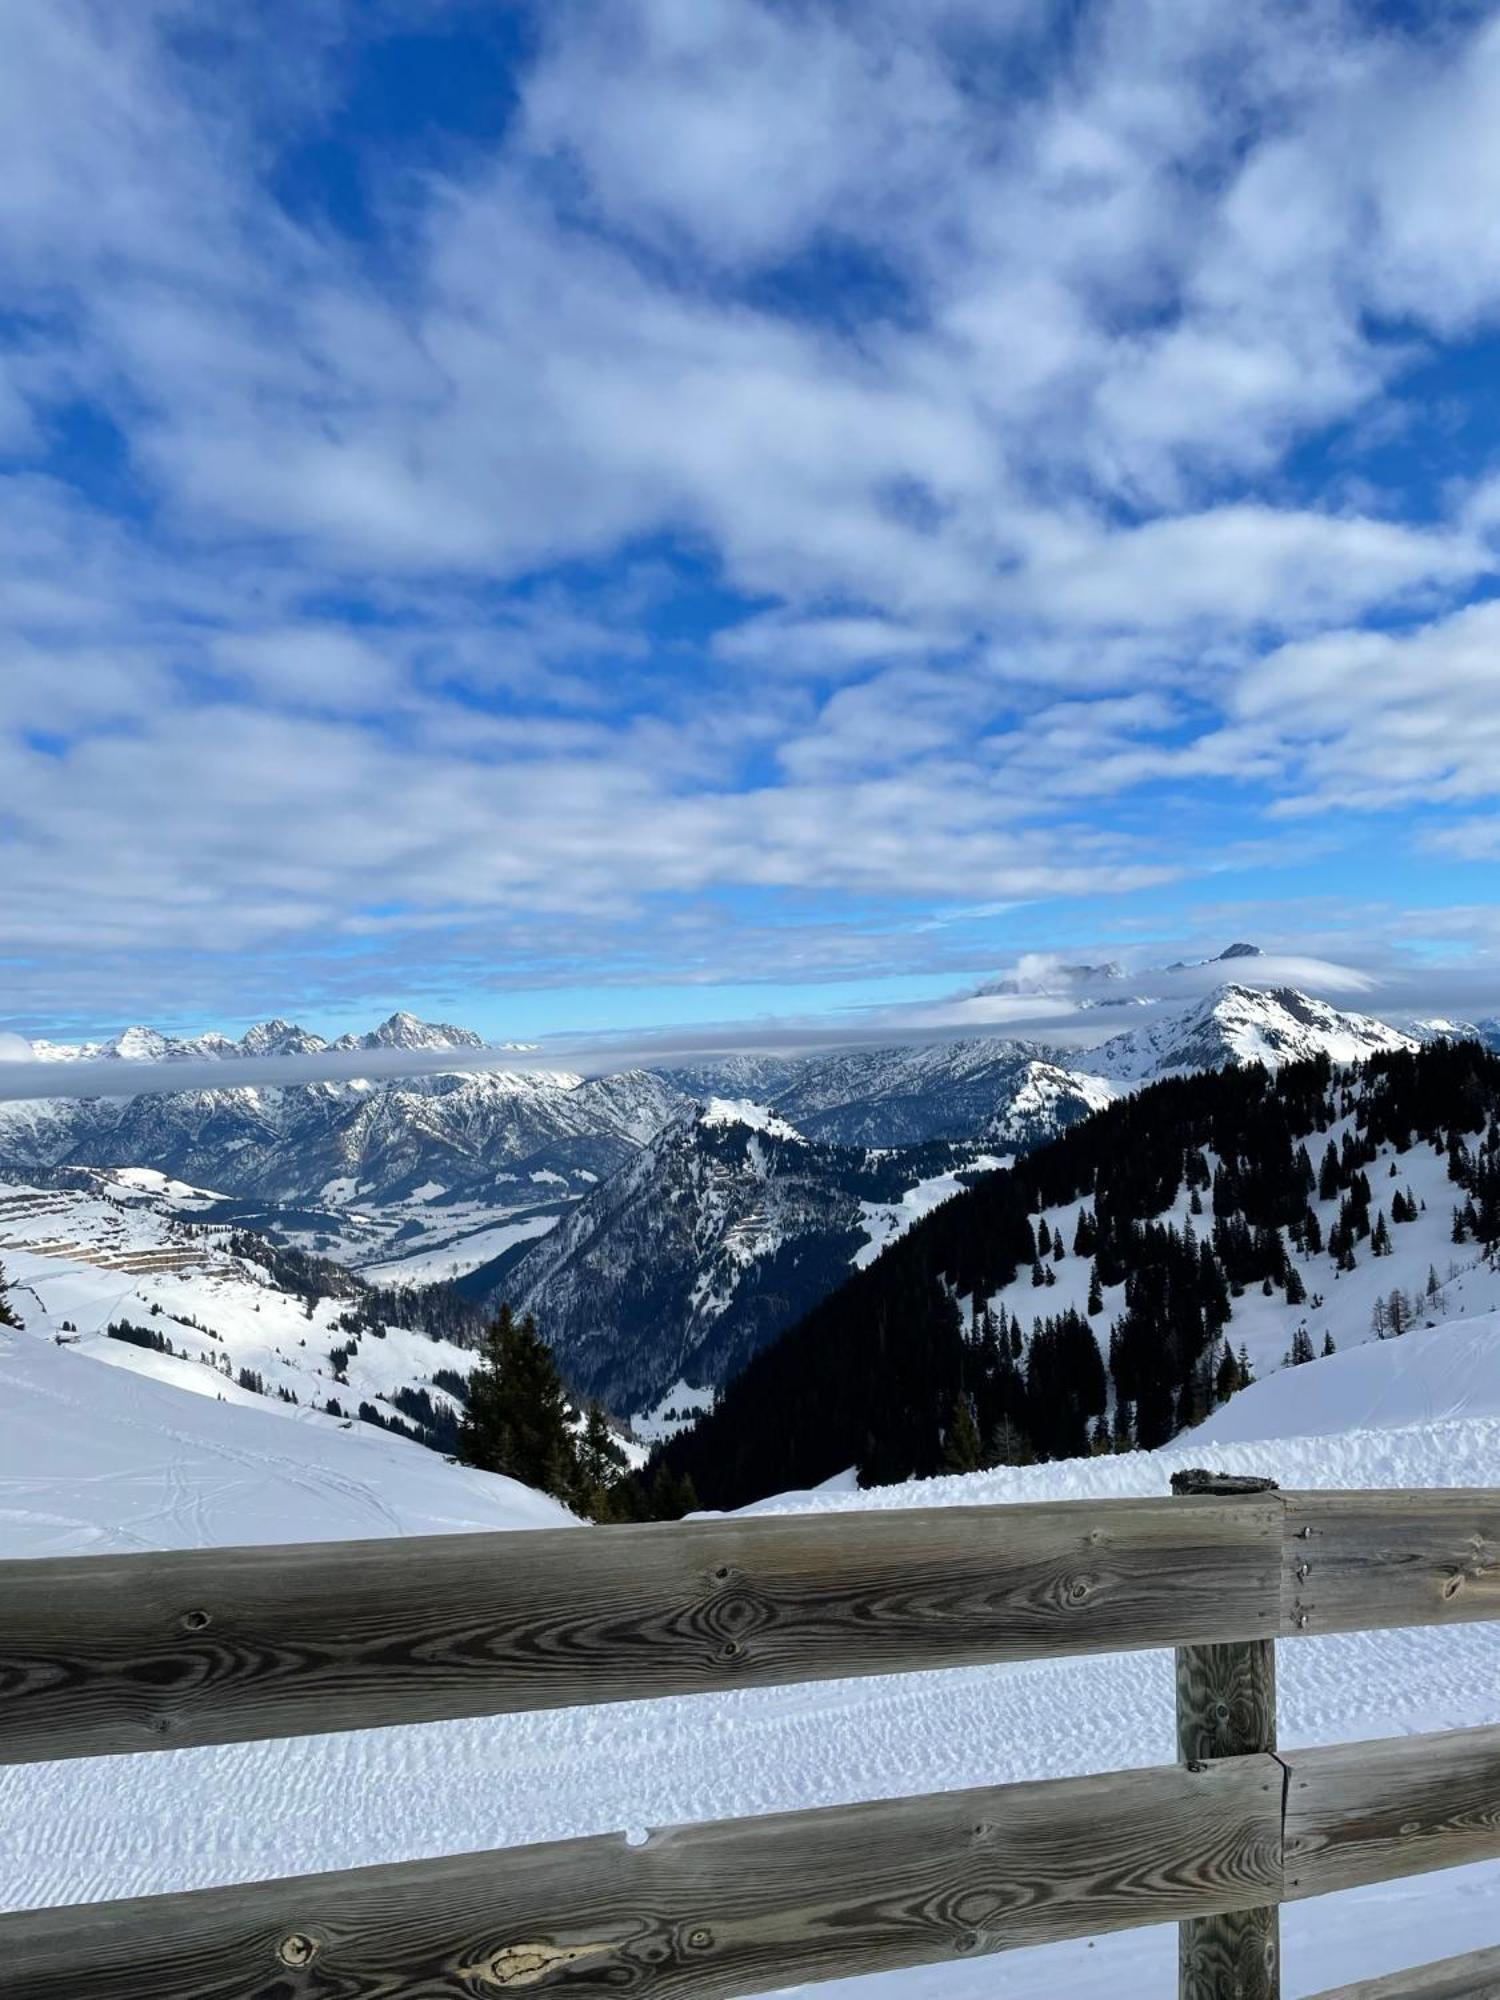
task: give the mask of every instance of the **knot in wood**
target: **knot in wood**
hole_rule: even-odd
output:
[[[181,1624],[187,1631],[200,1631],[205,1629],[211,1624],[211,1614],[205,1609],[192,1609],[183,1614]]]
[[[713,1945],[713,1934],[707,1927],[699,1926],[688,1933],[687,1940],[689,1947],[696,1950],[707,1950]]]
[[[535,1984],[556,1968],[610,1950],[608,1943],[590,1943],[572,1946],[559,1946],[542,1940],[503,1947],[485,1959],[457,1968],[457,1976],[467,1981],[502,1988]]]
[[[281,1962],[290,1967],[303,1967],[310,1963],[316,1955],[318,1947],[316,1941],[304,1934],[294,1933],[284,1938],[277,1948],[277,1955]]]

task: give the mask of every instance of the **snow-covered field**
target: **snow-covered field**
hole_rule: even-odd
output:
[[[337,1297],[308,1302],[275,1286],[261,1265],[230,1255],[225,1234],[201,1235],[184,1226],[216,1198],[143,1170],[126,1169],[87,1190],[43,1190],[0,1185],[0,1253],[21,1317],[33,1330],[75,1339],[81,1352],[119,1368],[142,1372],[202,1395],[246,1400],[238,1385],[242,1370],[263,1384],[262,1406],[280,1412],[335,1404],[350,1417],[367,1401],[389,1419],[402,1415],[393,1398],[404,1389],[425,1388],[435,1405],[457,1411],[456,1400],[432,1382],[439,1370],[466,1376],[475,1364],[475,1352],[417,1330],[390,1324],[383,1337],[352,1334],[339,1326],[351,1302]],[[160,1354],[107,1336],[106,1327],[123,1320],[168,1340],[173,1352]]]
[[[636,1827],[1172,1760],[1172,1659],[1151,1653],[761,1691],[0,1771],[0,1904],[13,1908],[166,1890]],[[29,1333],[1,1337],[0,1554],[304,1538],[556,1519],[551,1504],[449,1466],[422,1449],[310,1416],[293,1423],[118,1373]],[[769,1511],[1165,1492],[1173,1467],[1203,1461],[1305,1487],[1496,1484],[1500,1447],[1500,1315],[1374,1344],[1264,1381],[1164,1452],[1021,1468],[858,1494],[847,1483],[765,1504]],[[1440,1729],[1500,1720],[1500,1651],[1494,1626],[1367,1634],[1286,1643],[1279,1656],[1281,1739],[1290,1746]],[[1283,1915],[1288,1995],[1500,1940],[1500,1866],[1483,1866],[1289,1907]],[[1100,2000],[1173,1991],[1176,1938],[1163,1928],[851,1983],[861,2000],[1036,2000],[1062,1994]]]

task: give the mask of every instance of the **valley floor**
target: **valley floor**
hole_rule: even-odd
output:
[[[1149,1654],[829,1684],[0,1771],[0,1904],[10,1908],[129,1895],[646,1826],[1172,1760],[1171,1655]],[[847,1483],[766,1504],[783,1511],[1163,1492],[1174,1467],[1198,1462],[1270,1475],[1288,1487],[1495,1485],[1500,1465],[1500,1316],[1485,1317],[1344,1353],[1262,1383],[1165,1451],[987,1473],[858,1494]],[[215,1540],[284,1537],[230,1504],[223,1482],[242,1475],[250,1495],[271,1476],[261,1458],[233,1473],[233,1455],[331,1430],[340,1453],[356,1441],[320,1418],[293,1424],[108,1371],[125,1430],[107,1439],[112,1403],[95,1408],[100,1365],[29,1335],[6,1336],[5,1374],[20,1396],[1,1416],[0,1555]],[[1495,1628],[1478,1625],[1444,1631],[1365,1634],[1287,1643],[1279,1656],[1281,1738],[1293,1746],[1490,1723],[1500,1718]],[[1468,1869],[1289,1907],[1283,1914],[1287,1995],[1500,1941],[1500,1865]],[[1175,1936],[1164,1928],[850,1983],[861,2000],[1033,2000],[1063,1994],[1097,2000],[1174,1991]],[[358,1447],[386,1458],[359,1471],[388,1481],[427,1465],[433,1478],[478,1481],[448,1502],[412,1494],[384,1529],[353,1525],[331,1459],[296,1504],[297,1533],[309,1537],[515,1521],[513,1490],[374,1433]],[[205,1483],[193,1460],[168,1486],[152,1426],[180,1427],[185,1406],[206,1426],[254,1424],[254,1449],[236,1436],[216,1465],[224,1505],[199,1510],[184,1497]],[[132,1497],[130,1426],[138,1445]]]

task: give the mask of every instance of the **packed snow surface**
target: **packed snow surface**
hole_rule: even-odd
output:
[[[1172,1761],[1172,1656],[1153,1653],[795,1687],[0,1771],[0,1903],[13,1908],[152,1892],[670,1823]],[[10,1393],[0,1413],[0,1555],[495,1525],[557,1515],[546,1502],[451,1468],[415,1445],[188,1397],[26,1335],[4,1336],[0,1366]],[[1287,1487],[1488,1485],[1500,1456],[1500,1317],[1489,1315],[1371,1344],[1269,1379],[1164,1451],[992,1472],[858,1493],[847,1478],[757,1510],[783,1512],[1165,1493],[1173,1468],[1197,1462],[1272,1476]],[[1299,1746],[1495,1722],[1500,1705],[1493,1626],[1302,1639],[1279,1648],[1281,1740]],[[1289,1994],[1379,1973],[1500,1939],[1500,1869],[1486,1865],[1291,1906],[1282,1913]],[[1162,1928],[855,1982],[861,2000],[1108,1999],[1173,1991],[1176,1933]],[[1325,1434],[1250,1438],[1246,1425],[1299,1429],[1315,1418]]]
[[[192,1364],[137,1352],[141,1364],[156,1363],[162,1377],[114,1366],[32,1331],[0,1331],[0,1557],[36,1556],[388,1536],[564,1525],[573,1518],[556,1503],[517,1482],[453,1465],[419,1444],[307,1409],[289,1411],[226,1381],[214,1394],[189,1394],[167,1371],[201,1375]]]

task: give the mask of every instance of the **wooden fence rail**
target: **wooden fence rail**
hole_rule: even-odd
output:
[[[140,1751],[870,1674],[1500,1617],[1500,1494],[1486,1490],[1411,1493],[1279,1494],[929,1509],[0,1562],[0,1762]]]
[[[1316,1995],[1313,2000],[1500,2000],[1500,1949],[1490,1949],[1440,1961],[1420,1969],[1388,1977],[1361,1981]]]
[[[1284,1495],[1273,1491],[1039,1506],[917,1510],[0,1564],[0,1761],[85,1756],[854,1675],[1177,1645],[1181,1765],[661,1830],[638,1845],[616,1836],[115,1903],[0,1916],[0,1988],[9,2000],[377,2000],[488,1994],[521,1985],[702,2000],[1168,1920],[1184,1925],[1182,1992],[1193,2000],[1244,2000],[1278,1993],[1273,1910],[1283,1901],[1500,1855],[1500,1728],[1308,1752],[1275,1748],[1273,1639],[1500,1616],[1500,1492]],[[1370,1989],[1385,1996],[1487,1991],[1412,1983]]]

